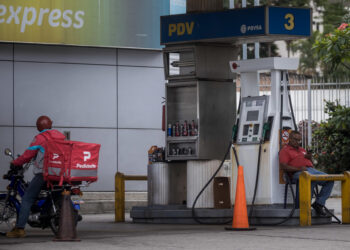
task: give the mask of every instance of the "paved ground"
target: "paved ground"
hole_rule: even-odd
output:
[[[211,249],[322,249],[350,249],[350,225],[340,225],[336,224],[305,227],[257,227],[257,231],[242,232],[224,230],[224,226],[190,225],[164,225],[132,224],[129,218],[127,223],[114,223],[114,214],[99,214],[97,215],[85,215],[83,220],[78,227],[78,237],[82,240],[79,242],[52,242],[53,236],[50,230],[44,230],[27,228],[27,237],[22,239],[8,239],[4,236],[0,236],[0,249],[4,250],[19,249],[24,250],[71,249],[98,250],[111,249],[194,249],[198,250]],[[332,202],[330,202],[330,208],[340,209],[339,200],[334,200],[335,207],[331,206]],[[4,230],[4,225],[0,225],[0,230]],[[339,213],[338,209],[335,213]]]

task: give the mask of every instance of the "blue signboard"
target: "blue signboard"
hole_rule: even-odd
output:
[[[179,43],[204,40],[231,39],[248,37],[246,38],[256,37],[257,40],[270,35],[293,36],[308,37],[311,33],[311,10],[303,8],[287,8],[260,6],[260,7],[236,9],[220,12],[212,12],[188,14],[164,16],[161,17],[161,44]]]
[[[268,19],[269,27],[268,34],[296,35],[301,36],[310,36],[311,32],[311,13],[310,9],[291,8],[275,7],[269,7],[268,10],[269,14],[268,15]]]

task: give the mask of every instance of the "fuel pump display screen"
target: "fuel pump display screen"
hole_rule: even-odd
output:
[[[257,96],[255,97],[246,97],[242,98],[242,103],[240,113],[239,127],[238,128],[237,144],[256,144],[260,142],[262,135],[264,122],[266,122],[267,118],[268,96]]]
[[[248,111],[247,114],[247,121],[257,121],[259,117],[259,111]]]

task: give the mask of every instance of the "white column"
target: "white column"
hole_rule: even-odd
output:
[[[247,58],[247,45],[246,43],[242,45],[243,55],[243,60],[246,60]],[[247,5],[246,0],[242,0],[242,8],[246,8]]]
[[[259,54],[260,50],[260,44],[259,42],[255,42],[255,51],[254,49],[255,53],[255,58],[257,58],[255,59],[260,58],[260,52]],[[254,0],[254,6],[258,6],[260,5],[260,1],[258,0]]]
[[[234,0],[229,0],[229,7],[230,9],[234,9]]]
[[[241,97],[254,96],[259,96],[259,76],[258,72],[243,72],[245,73],[241,73]]]
[[[308,81],[307,79],[308,91],[308,146],[311,146],[312,134],[311,124],[312,122],[312,102],[311,97],[311,79],[309,79]]]

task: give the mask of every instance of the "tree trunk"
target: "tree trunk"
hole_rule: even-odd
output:
[[[187,0],[186,5],[187,13],[203,12],[210,11],[220,11],[224,10],[224,2],[225,4],[226,0]]]
[[[290,57],[291,43],[291,41],[289,40],[286,41],[287,49],[287,53],[288,59]]]

